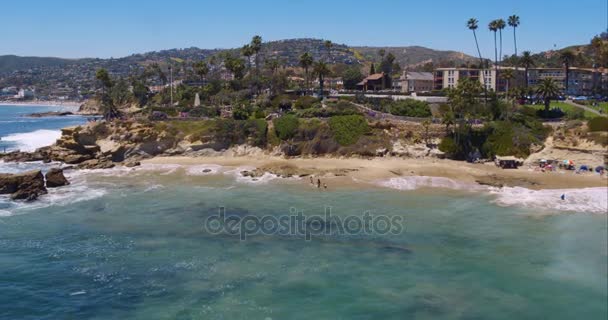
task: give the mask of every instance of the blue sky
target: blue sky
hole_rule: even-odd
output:
[[[515,14],[521,17],[518,42],[519,50],[540,51],[574,44],[587,43],[592,37],[608,28],[608,0],[484,0],[424,0],[420,1],[390,0],[361,1],[355,0],[215,0],[164,0],[89,0],[21,0],[0,2],[0,54],[71,57],[118,57],[155,50],[196,46],[203,48],[223,48],[241,46],[257,33],[266,40],[306,37],[322,38],[349,45],[394,46],[417,45],[438,49],[450,49],[476,54],[472,35],[465,25],[469,17],[480,19],[479,37],[484,56],[493,55],[493,37],[486,27],[490,20]],[[505,29],[503,53],[511,53],[513,49],[511,29]]]

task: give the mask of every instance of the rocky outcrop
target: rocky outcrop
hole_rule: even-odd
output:
[[[26,116],[29,117],[38,118],[45,117],[51,117],[64,116],[73,115],[73,113],[71,112],[53,111],[49,111],[51,112],[33,113]]]
[[[16,200],[24,200],[31,201],[36,200],[39,196],[47,193],[44,177],[40,169],[18,174],[0,174],[0,194],[10,194],[11,199]]]
[[[64,177],[63,170],[58,168],[52,168],[45,174],[46,186],[48,188],[54,188],[68,185],[70,184],[68,180]]]
[[[99,100],[95,99],[89,99],[83,104],[79,107],[78,114],[87,115],[100,115],[101,113],[101,104]]]

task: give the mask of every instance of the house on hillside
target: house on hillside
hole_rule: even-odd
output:
[[[383,73],[378,73],[370,75],[357,84],[357,90],[364,91],[377,91],[384,90],[388,89],[392,87],[391,80],[390,76],[382,72]]]
[[[429,72],[419,72],[405,71],[400,79],[401,85],[401,91],[405,93],[414,92],[424,92],[433,90],[434,82],[434,78],[433,73]]]

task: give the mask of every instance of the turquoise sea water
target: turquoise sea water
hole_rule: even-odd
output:
[[[0,224],[0,319],[607,319],[607,216],[603,214],[543,211],[495,205],[493,195],[441,189],[397,190],[364,186],[325,191],[316,190],[303,181],[239,182],[230,174],[205,176],[188,174],[183,168],[169,167],[163,169],[126,171],[119,170],[70,174],[72,186],[56,190],[37,204],[5,205]],[[230,215],[286,215],[293,206],[307,214],[323,214],[325,206],[331,206],[334,216],[362,216],[367,209],[374,215],[403,216],[405,229],[400,235],[318,236],[307,242],[302,236],[254,235],[242,242],[238,236],[209,234],[203,227],[205,220],[223,206]]]

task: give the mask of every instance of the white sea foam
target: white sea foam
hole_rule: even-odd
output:
[[[398,177],[378,182],[378,185],[399,190],[415,190],[421,188],[439,188],[459,190],[479,190],[484,189],[484,187],[476,184],[465,183],[442,177],[420,176],[409,176],[405,177]]]
[[[511,206],[548,211],[573,212],[604,214],[608,214],[608,188],[558,189],[533,190],[520,187],[511,187],[497,188],[484,186],[476,184],[468,184],[441,177],[415,176],[393,178],[378,182],[378,185],[399,190],[414,190],[422,188],[438,188],[469,191],[483,191],[496,197],[493,202],[500,206]],[[564,200],[560,199],[563,194],[565,196]]]
[[[494,202],[501,206],[518,206],[532,209],[565,211],[584,212],[589,213],[604,214],[608,214],[608,188],[601,187],[597,188],[569,189],[556,189],[534,190],[518,187],[493,188],[490,192],[498,197]],[[564,201],[560,198],[564,194]]]
[[[219,165],[213,164],[209,164],[207,165],[195,165],[186,167],[186,173],[189,175],[212,175],[217,174],[221,171],[223,167]]]
[[[18,149],[22,151],[34,151],[38,148],[47,146],[52,145],[55,141],[61,137],[61,131],[57,130],[50,130],[42,129],[31,132],[11,134],[2,138],[3,141],[13,142],[17,146],[13,149]]]

